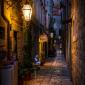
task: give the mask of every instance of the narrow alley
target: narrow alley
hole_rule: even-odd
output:
[[[85,85],[85,34],[85,0],[0,0],[0,85]]]
[[[67,64],[66,63],[64,56],[62,54],[58,54],[58,55],[55,56],[57,57],[47,59],[46,63],[42,66],[40,68],[36,73],[37,74],[33,73],[33,79],[29,80],[25,80],[24,83],[24,85],[72,85],[72,84],[71,80],[70,75]]]

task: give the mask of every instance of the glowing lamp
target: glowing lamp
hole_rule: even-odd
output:
[[[26,21],[30,21],[31,19],[32,13],[32,9],[31,5],[27,4],[25,4],[22,9],[24,17]]]

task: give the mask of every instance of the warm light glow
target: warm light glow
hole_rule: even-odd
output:
[[[26,21],[30,21],[31,19],[32,11],[32,7],[29,5],[27,4],[23,6],[22,10]]]
[[[46,34],[42,34],[44,35],[40,35],[39,40],[39,42],[47,42],[48,40],[48,38]]]
[[[50,33],[50,37],[53,38],[53,33]]]

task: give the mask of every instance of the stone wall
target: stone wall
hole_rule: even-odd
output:
[[[71,44],[72,48],[72,73],[74,85],[85,85],[85,60],[84,62],[85,58],[85,44],[84,46],[85,38],[85,0],[72,0],[72,7],[71,11],[72,21],[72,30],[71,28],[72,34],[71,33],[72,40]]]
[[[4,48],[6,51],[8,55],[8,57],[6,57],[11,59],[14,57],[12,56],[17,56],[17,59],[20,61],[18,62],[22,62],[23,54],[24,39],[23,36],[24,36],[23,33],[23,23],[22,16],[21,12],[22,14],[21,10],[21,6],[19,2],[20,1],[16,2],[16,0],[8,0],[10,1],[4,0],[5,1],[1,0],[0,1],[0,26],[4,28],[5,30],[5,36],[4,34],[5,38],[4,40],[5,44],[4,45],[3,44]],[[17,4],[14,4],[15,3]]]

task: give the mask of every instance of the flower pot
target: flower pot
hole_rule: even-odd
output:
[[[32,79],[31,74],[32,73],[29,73],[25,75],[24,79],[25,81],[30,80]]]
[[[19,77],[18,85],[24,85],[24,79],[20,78]]]

